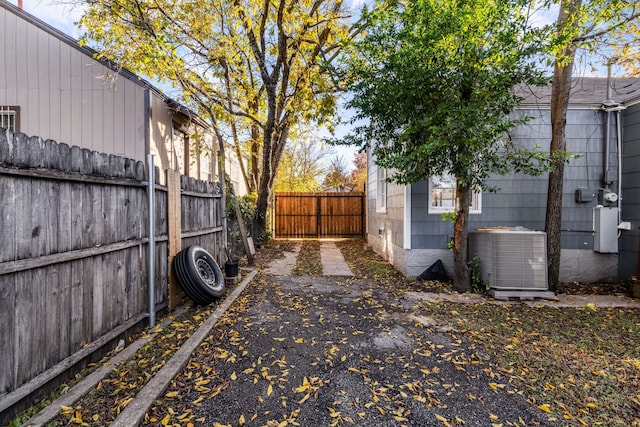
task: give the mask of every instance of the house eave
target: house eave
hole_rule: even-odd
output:
[[[637,97],[632,99],[630,99],[622,103],[625,107],[630,107],[635,105],[640,104],[640,96]]]
[[[601,110],[602,108],[601,103],[600,105],[592,104],[569,104],[568,107],[569,110]],[[546,110],[550,110],[551,106],[548,104],[533,104],[530,103],[526,104],[521,104],[515,109],[520,110],[529,109]]]

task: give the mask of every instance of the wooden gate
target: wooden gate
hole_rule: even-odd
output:
[[[334,237],[359,237],[364,235],[365,225],[365,197],[363,192],[325,193],[301,193],[284,192],[275,194],[275,238],[311,238]]]

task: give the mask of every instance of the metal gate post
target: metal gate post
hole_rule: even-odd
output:
[[[154,158],[153,154],[148,154],[148,180],[147,180],[149,224],[148,253],[148,280],[149,284],[148,287],[149,293],[148,297],[149,309],[149,326],[155,326],[155,204],[154,200],[155,182],[155,173]]]

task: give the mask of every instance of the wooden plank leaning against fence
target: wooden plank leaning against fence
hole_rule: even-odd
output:
[[[5,415],[11,396],[46,374],[47,370],[70,358],[90,342],[103,341],[115,328],[144,319],[144,313],[148,312],[148,243],[148,211],[144,164],[138,161],[91,151],[0,129],[0,419]],[[186,178],[181,182],[182,196],[177,207],[183,212],[178,231],[182,237],[182,245],[197,244],[210,251],[220,263],[223,251],[222,202],[218,185]],[[168,205],[167,188],[156,184],[155,195],[156,311],[167,305],[167,284],[169,273],[168,240]]]

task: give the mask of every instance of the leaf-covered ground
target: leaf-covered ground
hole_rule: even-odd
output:
[[[117,416],[135,397],[137,393],[164,365],[191,335],[206,319],[215,308],[213,305],[208,307],[192,306],[182,315],[176,318],[171,317],[171,323],[162,330],[159,326],[151,332],[158,332],[157,336],[147,344],[131,358],[115,366],[109,375],[98,383],[97,387],[72,407],[62,407],[58,418],[49,423],[49,427],[68,425],[103,426],[112,423]],[[104,358],[99,364],[108,363],[108,359]]]
[[[304,241],[294,272],[298,275],[280,279],[260,274],[224,316],[168,390],[147,415],[147,425],[284,426],[374,425],[378,426],[423,425],[510,426],[537,425],[603,425],[640,426],[640,311],[625,309],[610,310],[533,308],[522,305],[479,305],[414,303],[403,298],[404,291],[450,291],[447,284],[406,279],[357,239],[337,243],[356,278],[332,279],[318,277],[319,247],[315,241]],[[215,307],[192,308],[129,361],[116,367],[94,392],[70,408],[65,408],[53,425],[108,425],[146,382],[163,365]],[[274,241],[256,254],[256,265],[262,269],[294,247],[291,242]],[[572,284],[563,284],[565,293],[625,293],[624,286]]]
[[[477,344],[491,357],[500,381],[509,384],[526,395],[531,404],[548,413],[550,419],[561,425],[610,426],[640,426],[640,310],[614,309],[529,307],[525,305],[491,305],[487,304],[465,305],[443,303],[422,305],[421,311],[435,313]]]
[[[320,261],[320,242],[317,240],[304,240],[300,251],[298,255],[293,269],[292,274],[296,276],[322,276],[322,265]]]
[[[342,279],[308,276],[276,277],[261,276],[250,284],[243,295],[223,317],[164,395],[147,415],[147,425],[280,426],[327,426],[350,425],[398,426],[457,425],[549,425],[543,412],[527,403],[522,395],[495,380],[494,370],[483,353],[463,338],[429,316],[418,318],[413,316],[406,300],[370,279]]]

